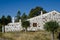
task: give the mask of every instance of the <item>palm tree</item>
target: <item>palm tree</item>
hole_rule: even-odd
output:
[[[59,26],[59,24],[55,21],[48,21],[50,22],[46,22],[44,25],[44,29],[48,31],[50,31],[52,38],[52,40],[54,40],[54,34],[57,30]]]

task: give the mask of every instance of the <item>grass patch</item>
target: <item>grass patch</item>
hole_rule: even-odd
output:
[[[51,37],[49,36],[51,36],[49,32],[43,31],[40,31],[36,32],[11,32],[3,33],[2,39],[3,38],[11,40],[51,40]],[[57,40],[56,35],[55,33],[55,39]]]

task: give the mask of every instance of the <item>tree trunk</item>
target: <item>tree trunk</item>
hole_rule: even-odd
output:
[[[25,28],[25,32],[27,32],[27,28]]]
[[[51,35],[51,40],[54,40],[54,32],[52,32]]]

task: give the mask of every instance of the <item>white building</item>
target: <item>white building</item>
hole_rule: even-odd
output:
[[[43,14],[42,10],[41,13],[41,15],[28,19],[29,22],[30,20],[30,28],[27,29],[29,30],[36,31],[40,30],[44,30],[44,26],[43,25],[48,21],[49,21],[53,20],[58,22],[59,24],[60,22],[60,13],[54,10],[55,11],[53,11]]]
[[[28,19],[26,20],[29,21],[30,21],[30,28],[29,26],[28,31],[33,31],[44,30],[44,26],[42,26],[46,23],[45,22],[52,20],[54,20],[58,22],[59,24],[60,22],[60,13],[54,10],[55,11],[53,11],[43,14],[42,10],[41,13],[41,15]],[[10,22],[9,24],[5,26],[5,32],[12,31],[19,31],[23,30],[22,26],[21,25],[21,19],[20,22],[16,23],[14,21],[14,17],[11,24]]]
[[[22,30],[21,21],[20,19],[19,22],[14,22],[15,18],[14,20],[14,16],[12,19],[12,23],[7,23],[9,24],[5,26],[5,32],[10,32],[14,31],[12,32],[17,31],[21,31]]]

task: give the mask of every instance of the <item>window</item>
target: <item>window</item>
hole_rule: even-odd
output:
[[[37,23],[33,23],[33,27],[37,27]]]

